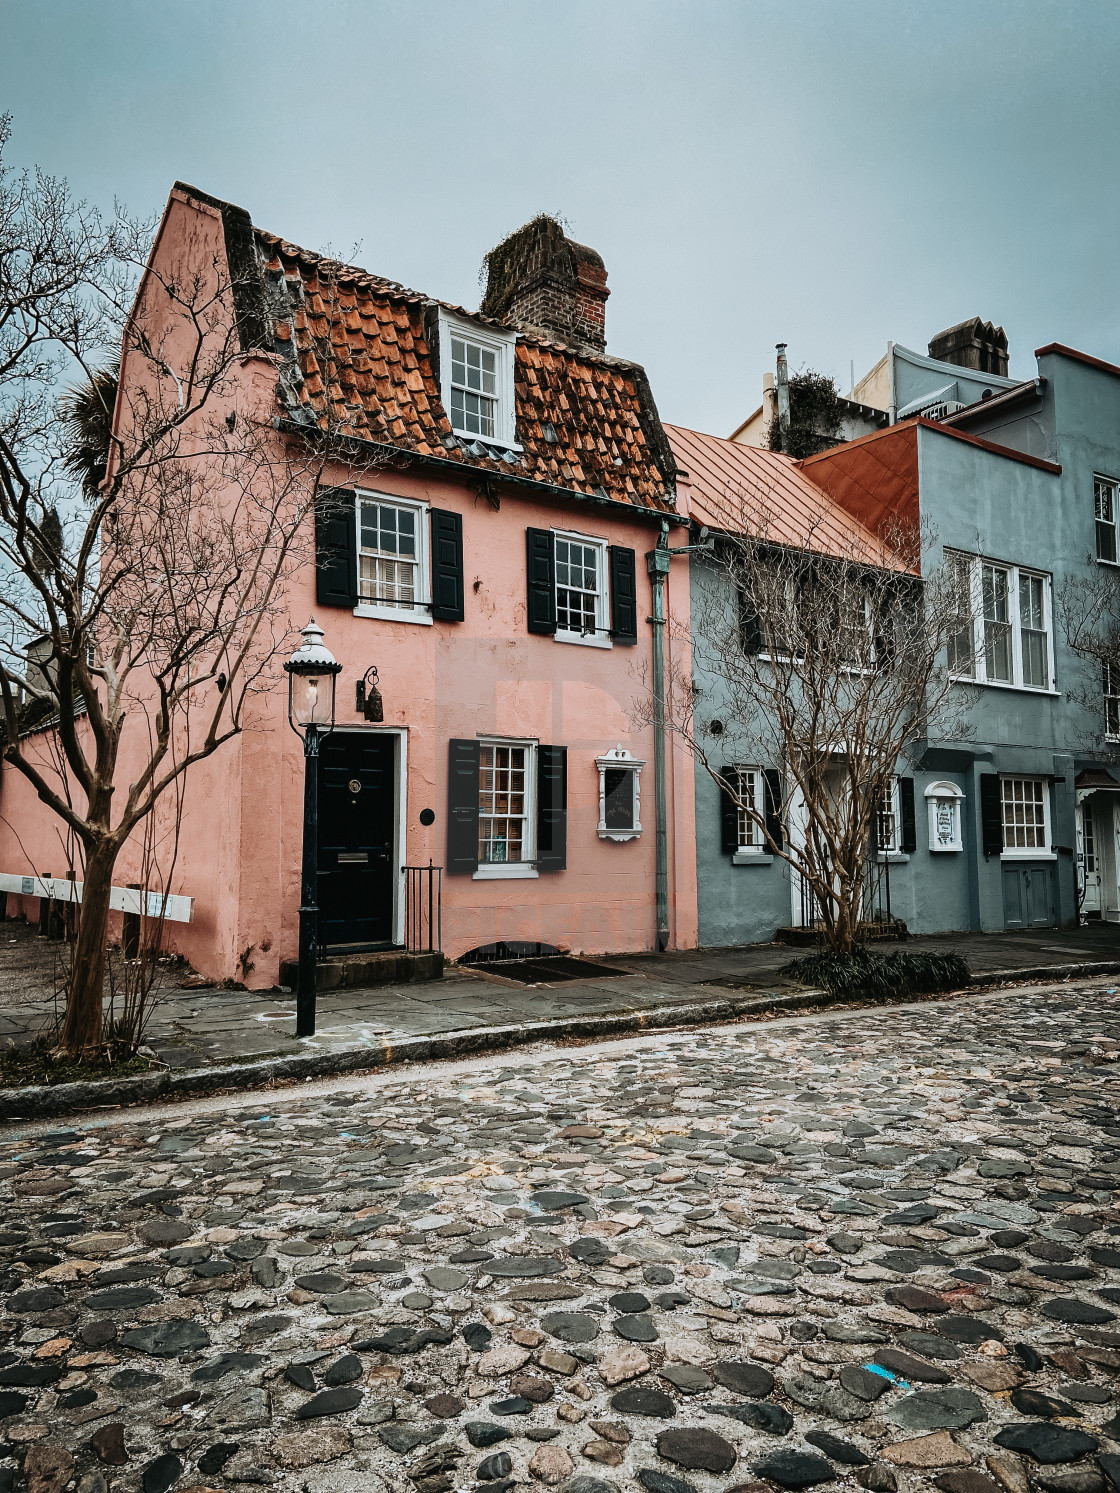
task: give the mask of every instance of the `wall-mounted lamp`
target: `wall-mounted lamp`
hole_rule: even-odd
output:
[[[356,708],[369,722],[378,723],[384,720],[383,701],[378,688],[378,669],[374,666],[370,666],[363,679],[356,682]]]

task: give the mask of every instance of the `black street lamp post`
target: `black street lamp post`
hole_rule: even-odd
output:
[[[303,738],[305,765],[304,809],[298,975],[296,997],[297,1012],[296,1035],[300,1037],[314,1036],[316,1012],[316,976],[318,925],[317,880],[318,839],[318,759],[320,738],[334,729],[336,677],[342,668],[323,643],[324,631],[311,619],[302,632],[302,643],[284,666],[289,678],[288,717],[292,729]]]

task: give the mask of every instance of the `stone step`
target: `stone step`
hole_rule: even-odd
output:
[[[396,949],[384,951],[332,956],[320,961],[317,967],[316,989],[320,992],[333,989],[377,986],[438,980],[443,977],[444,955],[440,952],[411,953]],[[284,960],[280,968],[280,983],[294,990],[298,980],[298,964],[296,960]]]

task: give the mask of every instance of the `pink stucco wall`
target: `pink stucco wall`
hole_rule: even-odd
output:
[[[656,544],[657,524],[613,506],[503,494],[498,510],[459,479],[385,468],[362,476],[359,487],[458,511],[463,517],[466,620],[428,625],[355,616],[350,610],[316,606],[314,565],[308,560],[287,588],[282,607],[294,630],[314,614],[343,669],[337,688],[338,729],[402,731],[407,767],[400,845],[400,863],[446,863],[448,740],[487,733],[530,738],[568,748],[567,869],[530,880],[481,880],[444,875],[443,946],[452,957],[495,940],[539,941],[586,954],[652,949],[655,939],[654,794],[652,730],[636,725],[651,676],[650,593],[643,555]],[[280,961],[296,953],[302,828],[303,748],[286,721],[286,680],[277,667],[275,686],[253,703],[243,734],[189,771],[178,853],[169,889],[195,898],[191,925],[167,925],[165,941],[211,978],[243,978],[242,951],[253,965],[246,982],[257,989],[277,982]],[[637,551],[639,639],[636,646],[585,647],[526,632],[526,527],[572,530]],[[671,946],[694,946],[697,929],[692,765],[684,750],[670,738],[666,762]],[[0,777],[0,872],[65,871],[58,824],[18,772],[6,764]],[[646,764],[641,777],[643,835],[624,844],[597,838],[599,778],[594,759],[620,743]],[[204,260],[221,250],[216,216],[173,199],[154,252],[171,260]],[[265,358],[247,359],[231,398],[243,405],[270,399],[276,373]],[[354,683],[376,663],[386,712],[383,728],[366,726],[355,710]],[[687,560],[676,561],[666,589],[674,623],[688,625]],[[138,721],[122,747],[121,781],[144,744]],[[688,663],[678,626],[666,628],[670,663],[687,671]],[[122,858],[117,884],[136,879],[141,851],[131,847]],[[340,468],[324,480],[346,486],[351,475]],[[422,827],[419,813],[433,809],[435,824]],[[20,910],[21,899],[8,897],[9,916]]]

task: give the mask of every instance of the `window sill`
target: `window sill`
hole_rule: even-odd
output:
[[[1052,688],[1042,689],[999,681],[980,680],[959,676],[953,678],[950,682],[956,685],[965,685],[977,688],[994,689],[1013,692],[1017,692],[1033,696],[1056,698],[1062,698],[1062,692]]]
[[[631,829],[625,830],[599,827],[597,831],[599,839],[613,841],[621,843],[630,841],[639,838],[642,832],[642,827],[638,825]]]
[[[961,853],[963,850],[963,843],[955,843],[947,845],[936,845],[930,844],[929,849],[931,854],[940,854]]]
[[[506,440],[465,431],[452,427],[452,433],[460,440],[471,442],[476,442],[503,450],[519,453],[524,452],[524,447],[515,441]]]
[[[1004,850],[1000,857],[1001,861],[1056,861],[1058,857],[1054,851],[1031,850],[1014,850],[1010,851]]]
[[[482,863],[472,876],[473,880],[530,879],[537,879],[539,874],[537,868],[529,863]]]
[[[895,851],[888,852],[877,852],[875,858],[878,864],[883,864],[899,865],[909,863],[911,858],[910,853]]]
[[[568,644],[572,644],[603,649],[612,649],[613,643],[610,637],[602,637],[597,634],[581,634],[559,630],[553,635],[555,641]]]
[[[731,857],[731,865],[736,866],[767,866],[772,864],[774,859],[773,855],[761,852],[749,851],[737,851]]]
[[[353,616],[358,617],[423,625],[433,625],[433,619],[429,612],[401,610],[362,603],[354,607]]]

